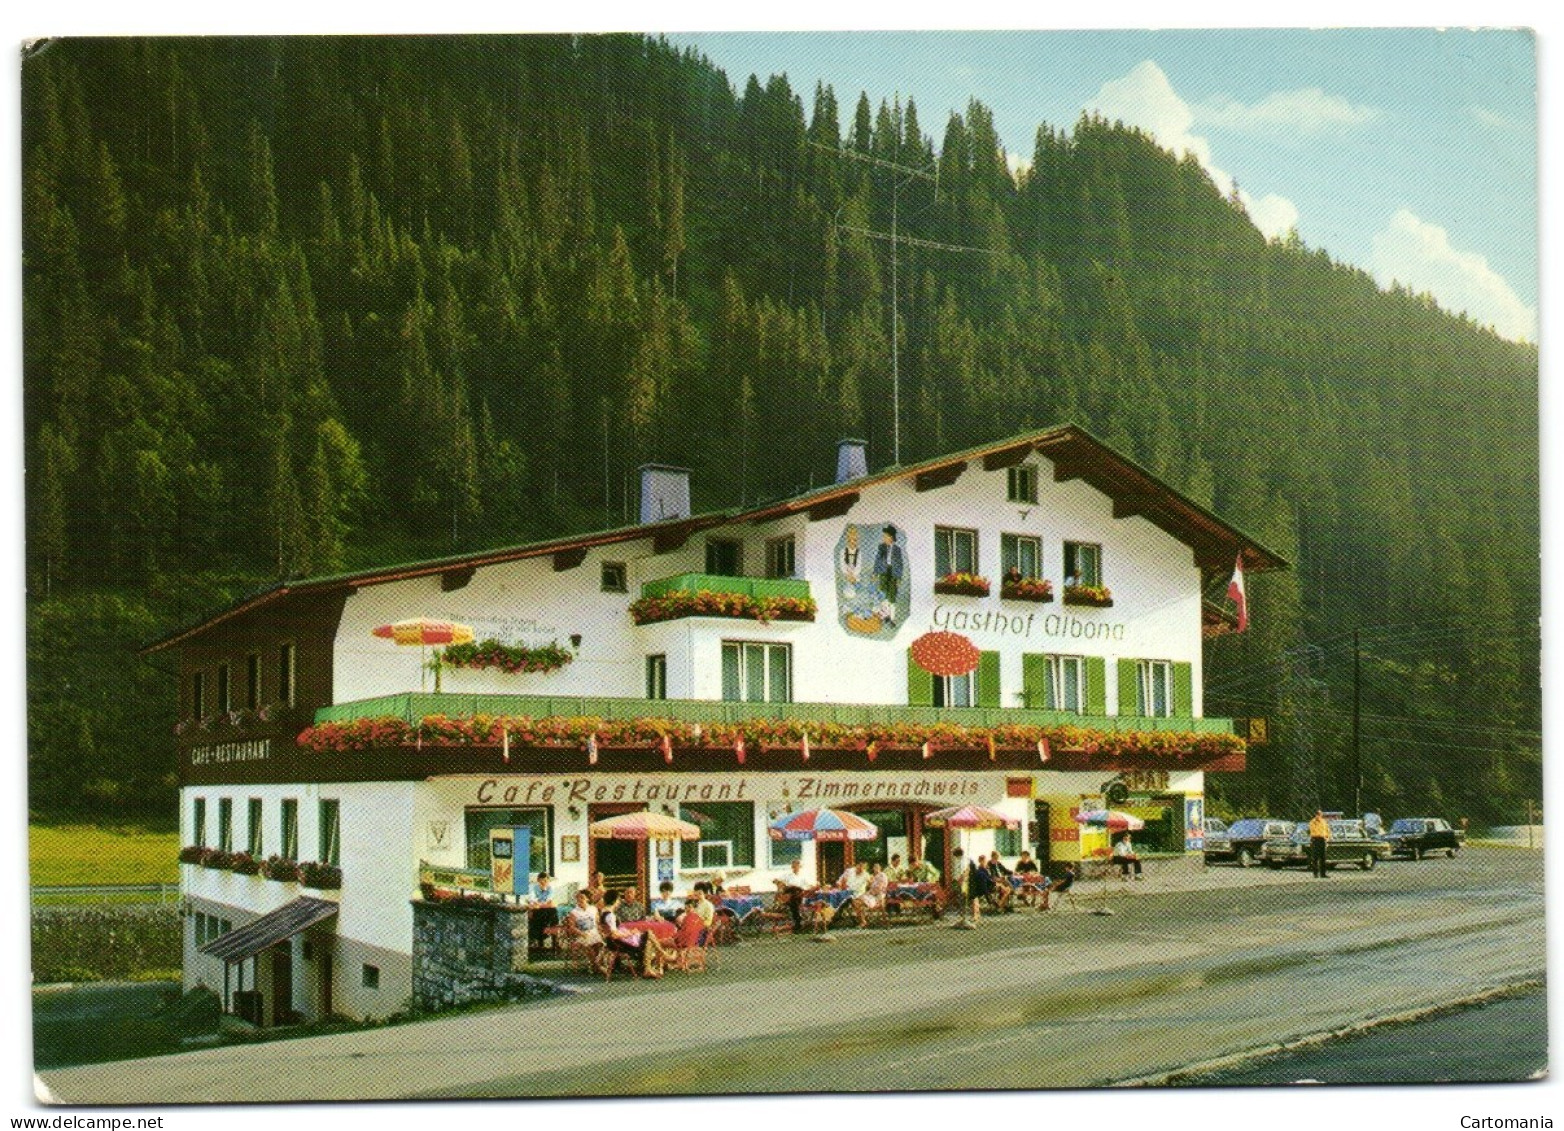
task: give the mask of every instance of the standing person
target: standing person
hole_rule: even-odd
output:
[[[1013,911],[1011,904],[1014,894],[1013,874],[1003,863],[998,852],[994,852],[988,863],[988,871],[996,901],[998,911],[1005,914]]]
[[[801,859],[793,859],[790,870],[775,882],[782,897],[787,903],[795,934],[803,934],[802,916],[802,906],[805,893],[811,885],[803,872]]]
[[[556,909],[551,877],[546,873],[539,873],[531,889],[532,905],[528,912],[529,945],[540,951],[546,944],[548,928],[557,926],[559,917]]]
[[[872,572],[881,595],[880,612],[887,623],[894,624],[897,599],[905,569],[905,554],[897,542],[897,529],[892,525],[886,525],[882,531],[882,540],[876,551]]]
[[[1325,817],[1322,810],[1318,810],[1309,823],[1310,849],[1310,865],[1315,877],[1324,878],[1328,877],[1327,858],[1327,847],[1331,834],[1329,821]]]

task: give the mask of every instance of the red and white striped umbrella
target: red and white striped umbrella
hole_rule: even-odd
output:
[[[1077,823],[1093,827],[1105,829],[1110,832],[1136,831],[1144,828],[1144,821],[1130,814],[1112,810],[1090,810],[1078,813],[1075,818]]]
[[[414,618],[376,627],[372,631],[373,636],[394,641],[397,645],[419,646],[442,645],[471,643],[475,640],[472,628],[464,624],[429,618]]]
[[[868,840],[877,838],[879,830],[876,825],[850,812],[825,808],[817,808],[782,815],[770,823],[769,834],[773,840],[800,841],[806,840],[829,841]]]

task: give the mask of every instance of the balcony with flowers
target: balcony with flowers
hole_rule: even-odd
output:
[[[691,617],[711,617],[754,620],[763,623],[775,621],[811,622],[815,620],[816,606],[808,581],[787,578],[768,579],[687,573],[644,583],[640,597],[630,605],[630,614],[638,626]]]

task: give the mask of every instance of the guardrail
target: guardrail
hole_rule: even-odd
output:
[[[129,902],[138,901],[133,897],[142,897],[141,901],[164,903],[176,903],[179,898],[179,886],[175,884],[103,884],[99,885],[33,885],[30,890],[33,902],[66,903],[78,902],[83,903],[125,901]]]

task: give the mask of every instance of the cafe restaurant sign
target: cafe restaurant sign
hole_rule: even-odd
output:
[[[695,775],[670,782],[666,776],[640,777],[492,777],[472,781],[472,803],[494,806],[611,803],[655,804],[706,801],[780,801],[802,808],[867,801],[906,800],[942,804],[989,798],[996,801],[1004,796],[1005,782],[1001,775],[934,774],[871,776],[840,774],[746,776]]]

